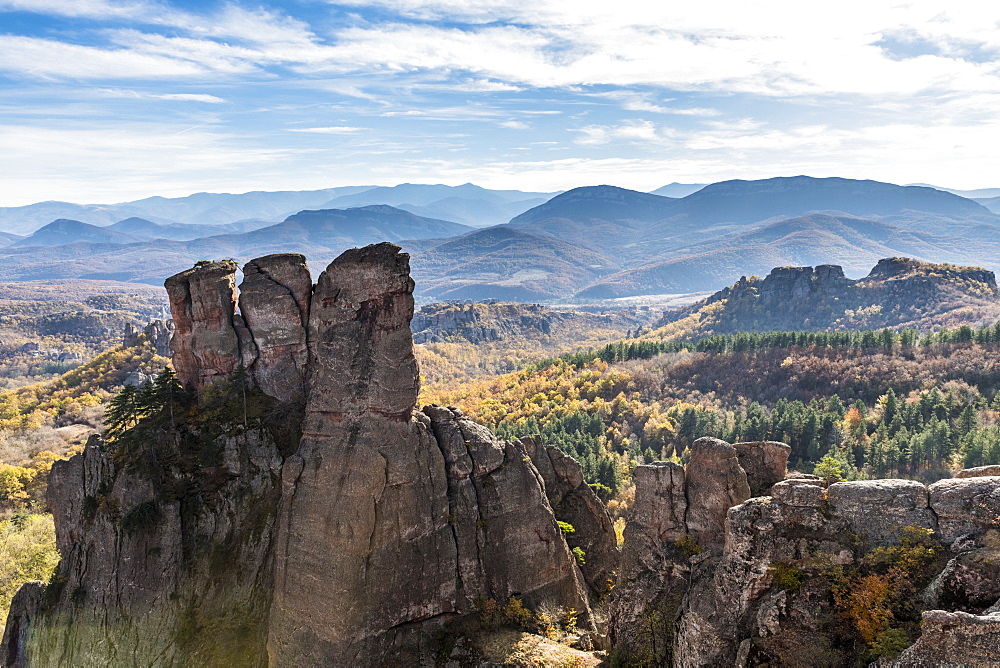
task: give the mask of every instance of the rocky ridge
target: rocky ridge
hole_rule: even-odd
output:
[[[905,621],[890,613],[881,623],[865,627],[867,610],[886,603],[875,590],[862,588],[880,583],[902,596],[912,584],[923,588],[912,593],[924,610],[921,636],[893,661],[883,658],[881,665],[912,666],[991,666],[1000,648],[1000,550],[1000,477],[983,475],[942,480],[929,486],[908,479],[829,483],[812,475],[792,474],[770,486],[767,494],[750,498],[750,491],[784,470],[779,444],[729,444],[713,439],[698,439],[686,467],[664,461],[636,468],[636,510],[626,529],[619,580],[610,600],[609,640],[626,663],[686,666],[735,665],[849,665],[878,656],[856,642],[859,631],[872,631],[865,641],[877,644],[881,634],[898,638]],[[770,461],[770,466],[755,468],[754,461]]]
[[[605,602],[608,650],[624,665],[773,665],[809,657],[810,665],[844,665],[878,656],[883,664],[912,640],[893,665],[987,665],[1000,649],[1000,478],[991,466],[926,486],[904,479],[829,483],[814,476],[786,472],[789,446],[774,442],[735,443],[701,438],[691,446],[687,463],[658,462],[635,469],[636,498],[619,553],[610,519],[574,460],[533,438],[505,442],[452,407],[415,407],[419,379],[410,330],[413,303],[407,256],[389,243],[345,252],[312,284],[302,255],[272,255],[249,262],[238,290],[232,262],[209,263],[167,280],[176,329],[171,344],[177,377],[189,389],[170,391],[160,411],[131,428],[138,438],[91,439],[82,454],[54,465],[48,491],[62,559],[50,583],[27,583],[14,599],[0,651],[5,666],[106,665],[475,665],[454,638],[478,632],[483,604],[517,598],[530,609],[552,606],[575,609],[592,642],[602,643],[592,603]],[[895,611],[864,586],[884,586],[913,606]],[[871,617],[851,598],[856,594],[879,614]]]
[[[389,243],[345,252],[312,284],[302,255],[267,256],[248,263],[238,292],[234,262],[216,262],[184,272],[167,280],[176,329],[171,345],[178,379],[199,397],[196,409],[212,416],[212,398],[232,393],[237,416],[162,428],[132,451],[92,437],[84,453],[54,466],[49,490],[62,560],[51,583],[26,585],[12,609],[1,650],[7,665],[409,665],[433,660],[445,628],[476,618],[481,602],[516,597],[531,609],[543,603],[578,610],[582,629],[592,628],[586,582],[555,518],[542,477],[522,444],[502,441],[452,408],[433,406],[415,410],[418,380],[409,325],[413,304],[407,256]],[[579,524],[610,525],[602,505],[587,498]],[[577,463],[567,460],[560,463],[558,480],[582,480]]]
[[[775,267],[765,277],[743,276],[734,284],[691,306],[665,314],[658,327],[695,315],[700,316],[700,329],[714,333],[729,333],[739,331],[817,331],[831,329],[876,329],[901,326],[927,328],[932,323],[979,325],[1000,313],[1000,292],[993,272],[976,267],[960,267],[944,264],[933,264],[907,258],[894,257],[880,260],[867,276],[856,280],[848,279],[839,265],[821,265],[814,267]]]

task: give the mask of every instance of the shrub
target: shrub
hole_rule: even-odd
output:
[[[768,571],[772,576],[774,586],[793,591],[799,589],[805,576],[805,572],[784,562],[779,561],[770,564]]]
[[[156,501],[149,500],[138,504],[123,515],[119,522],[120,527],[129,535],[133,535],[137,533],[150,531],[160,521],[162,514]]]

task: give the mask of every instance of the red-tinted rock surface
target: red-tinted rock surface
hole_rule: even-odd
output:
[[[233,261],[220,261],[188,270],[171,277],[165,283],[175,328],[171,342],[174,366],[178,379],[184,384],[198,388],[234,373],[241,363],[239,343],[233,321],[237,300],[235,277],[237,266]]]
[[[157,426],[148,441],[120,449],[93,439],[82,454],[54,465],[49,490],[62,560],[42,599],[39,585],[26,586],[18,598],[1,652],[8,664],[38,666],[74,665],[363,666],[414,665],[433,660],[448,622],[476,623],[477,606],[490,599],[503,603],[515,595],[530,608],[551,604],[579,610],[581,627],[592,628],[584,578],[556,520],[543,479],[520,444],[503,441],[456,410],[433,406],[415,412],[418,378],[409,326],[413,305],[408,256],[389,243],[346,252],[327,267],[314,290],[301,255],[270,256],[247,263],[239,315],[235,314],[234,263],[217,263],[178,274],[167,281],[177,326],[173,347],[179,379],[200,390],[217,383],[219,392],[201,392],[203,402],[232,395],[231,374],[244,364],[253,382],[242,390],[239,415],[222,416],[224,423]],[[300,438],[279,448],[274,435],[298,434],[286,412],[274,413],[289,401],[304,406]],[[574,478],[569,466],[559,466],[558,484]],[[578,484],[568,495],[591,490]]]

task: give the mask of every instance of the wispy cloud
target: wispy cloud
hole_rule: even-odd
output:
[[[248,187],[291,187],[428,178],[483,181],[485,185],[563,188],[588,180],[654,188],[669,180],[696,181],[797,172],[928,182],[940,177],[964,187],[996,186],[992,147],[1000,144],[995,111],[1000,101],[1000,8],[994,3],[947,3],[942,0],[908,0],[904,3],[851,0],[827,5],[790,0],[651,3],[638,0],[339,0],[323,3],[269,2],[174,3],[169,0],[0,0],[0,20],[17,11],[0,36],[1,115],[8,127],[0,135],[8,168],[5,192],[26,193],[34,182],[52,198],[90,188],[163,191],[166,184],[219,189],[243,179]]]
[[[98,95],[104,97],[125,99],[148,100],[187,101],[215,104],[225,103],[226,100],[215,95],[200,93],[158,93],[125,89],[97,89],[93,91]]]
[[[340,135],[355,134],[364,131],[365,128],[348,126],[327,126],[325,127],[297,128],[290,128],[288,131],[321,134],[327,134]]]

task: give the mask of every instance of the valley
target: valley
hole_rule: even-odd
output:
[[[342,254],[340,249],[390,238],[401,246],[415,282],[384,279],[418,303],[406,332],[415,377],[405,385],[448,457],[454,424],[478,457],[511,446],[542,476],[554,510],[517,506],[542,527],[552,515],[573,530],[560,539],[577,559],[587,594],[559,579],[536,586],[558,588],[579,613],[601,600],[609,612],[584,634],[610,634],[610,654],[640,663],[698,635],[683,615],[655,641],[634,625],[661,614],[647,596],[670,597],[688,568],[712,579],[733,555],[719,552],[718,533],[684,518],[685,529],[654,529],[697,551],[679,558],[681,547],[635,561],[636,535],[660,521],[643,515],[651,492],[651,470],[696,476],[700,460],[728,448],[780,441],[790,479],[818,479],[825,485],[881,484],[884,479],[937,488],[963,470],[1000,464],[1000,293],[991,266],[966,266],[962,258],[992,254],[994,216],[969,199],[880,184],[864,186],[876,195],[835,209],[825,198],[844,184],[792,179],[780,188],[807,191],[778,206],[767,182],[721,184],[741,202],[726,209],[712,185],[677,199],[602,186],[570,190],[497,226],[471,226],[361,199],[357,208],[302,210],[275,224],[194,239],[122,238],[198,225],[130,219],[113,229],[61,219],[5,247],[9,280],[0,283],[7,388],[0,393],[0,465],[4,539],[16,570],[0,573],[4,608],[22,580],[59,578],[58,552],[44,507],[63,492],[49,483],[69,462],[106,455],[90,434],[101,433],[123,463],[168,432],[178,441],[162,452],[165,463],[108,480],[126,505],[132,490],[153,484],[152,508],[163,514],[183,487],[193,485],[225,505],[229,493],[274,495],[253,447],[285,459],[303,436],[301,398],[286,362],[309,347],[288,323],[302,316],[302,306],[283,303],[335,256],[345,285],[365,292],[373,287],[352,277],[388,244]],[[582,621],[559,622],[528,594],[530,622],[499,588],[477,604],[457,600],[457,619],[494,619],[479,631],[463,622],[473,656],[506,656],[536,637],[580,643]],[[183,292],[167,282],[176,321],[181,292],[200,304],[197,317],[217,318],[202,339],[182,317],[178,330],[192,348],[168,361],[166,324],[143,325],[164,315],[165,295],[153,275],[216,256],[290,250],[316,251],[314,266],[287,254],[264,257],[242,269],[234,261],[204,262],[177,275],[189,282]],[[850,660],[894,655],[919,639],[918,619],[900,607],[890,649],[844,626],[831,635],[857,643]],[[215,305],[243,277],[237,322],[258,330],[250,338],[237,327],[227,343],[216,337],[231,321]],[[206,445],[237,412],[244,417],[236,451],[226,455]],[[226,572],[252,606],[270,606],[266,581]],[[506,550],[517,533],[503,512],[478,527]],[[784,554],[797,577],[826,592],[828,572]],[[412,650],[386,646],[377,624],[359,637],[367,657]],[[223,622],[226,594],[196,604],[207,628]],[[101,530],[116,536],[133,519],[98,503]],[[228,650],[255,657],[263,617]],[[843,588],[877,575],[861,549]],[[219,539],[255,563],[264,557],[243,535]],[[525,474],[512,463],[483,475],[506,486]],[[317,413],[353,411],[349,388]],[[608,595],[605,582],[620,558],[620,594]],[[371,399],[386,416],[396,395],[376,390]],[[476,568],[493,569],[500,580],[521,577],[488,559]],[[584,644],[577,659],[598,665],[605,655]],[[749,461],[740,461],[749,486],[763,485]],[[191,394],[184,385],[224,383],[207,394]],[[788,648],[764,643],[760,656],[784,656]],[[448,486],[463,485],[461,468],[448,468]],[[651,557],[669,564],[652,574],[642,570]],[[840,501],[825,512],[836,518],[852,512]],[[339,326],[366,336],[362,318]],[[688,560],[701,551],[713,555],[703,568]],[[213,505],[186,511],[210,521]],[[397,551],[390,531],[380,560]],[[20,620],[29,608],[15,600],[11,614]],[[62,360],[45,356],[55,349],[79,356]],[[298,657],[304,646],[294,640],[283,649]],[[92,527],[91,515],[61,520]],[[165,531],[158,514],[147,531]],[[391,306],[382,316],[404,325]],[[401,382],[393,366],[383,382]],[[220,652],[203,637],[200,651]],[[356,428],[371,429],[362,410]],[[257,471],[244,479],[231,466]]]
[[[837,178],[818,179],[800,176],[708,184],[678,198],[605,185],[575,188],[561,193],[493,191],[469,184],[454,187],[406,184],[349,191],[332,198],[333,190],[296,193],[201,194],[169,201],[156,199],[100,209],[100,215],[84,207],[77,219],[45,220],[56,211],[51,202],[0,212],[0,227],[11,239],[0,251],[1,280],[91,279],[157,284],[163,277],[202,259],[232,258],[240,261],[271,252],[302,252],[324,264],[349,247],[389,239],[411,254],[421,303],[450,299],[493,299],[549,303],[597,303],[626,297],[685,294],[718,290],[742,275],[762,274],[777,266],[840,264],[848,274],[858,275],[880,259],[897,256],[998,270],[1000,216],[976,200],[933,188]],[[108,216],[131,214],[110,225]],[[316,208],[293,209],[296,202]],[[173,211],[174,219],[159,217]]]

